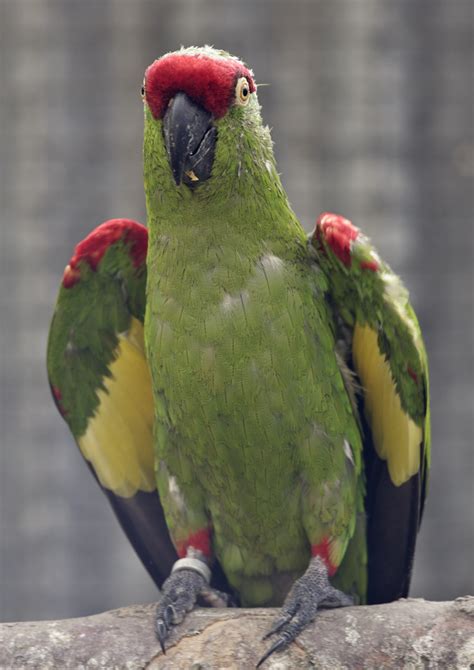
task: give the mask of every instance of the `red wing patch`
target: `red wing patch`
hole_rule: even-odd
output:
[[[62,394],[59,388],[55,386],[51,385],[50,387],[54,400],[59,412],[60,412],[61,416],[65,417],[68,413],[66,409],[64,407],[62,403]]]
[[[315,230],[313,234],[313,239],[316,239],[318,249],[324,252],[324,242],[328,245],[336,256],[348,267],[351,265],[351,243],[358,237],[359,231],[349,220],[339,215],[327,212],[320,215],[317,221]]]
[[[364,270],[368,270],[373,272],[377,272],[379,268],[379,263],[378,265],[377,261],[373,260],[374,261],[362,261],[360,264],[360,268]]]
[[[96,271],[99,264],[108,248],[119,240],[123,240],[129,247],[131,256],[135,267],[141,266],[146,259],[148,235],[147,229],[136,221],[125,219],[113,219],[103,223],[95,229],[83,240],[76,246],[74,255],[65,269],[63,277],[63,287],[70,288],[80,280],[80,269],[79,264],[83,261],[87,262],[92,270]]]
[[[418,382],[419,384],[418,376],[414,370],[409,366],[407,366],[407,371],[409,375],[418,386]]]
[[[65,269],[63,275],[63,279],[62,283],[65,288],[70,288],[76,284],[80,279],[80,269],[76,267],[72,267],[68,264]]]

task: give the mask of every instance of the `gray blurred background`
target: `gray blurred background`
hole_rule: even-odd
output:
[[[139,94],[145,67],[159,55],[183,45],[210,43],[239,55],[254,69],[258,82],[271,84],[258,90],[265,120],[272,128],[279,168],[296,213],[309,230],[321,210],[342,212],[365,230],[409,286],[423,328],[431,363],[433,426],[433,469],[428,503],[418,549],[412,595],[445,600],[474,590],[473,399],[473,9],[472,0],[287,0],[283,1],[233,0],[0,0],[0,515],[0,615],[3,620],[69,617],[156,599],[156,590],[122,535],[104,497],[93,480],[51,400],[45,372],[46,336],[60,278],[74,245],[102,220],[120,215],[145,221],[141,158],[142,105]]]

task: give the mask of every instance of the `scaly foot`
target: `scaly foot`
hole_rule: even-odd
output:
[[[184,618],[187,612],[192,610],[197,601],[212,607],[227,607],[230,603],[230,596],[214,589],[209,586],[211,571],[205,562],[196,558],[185,558],[176,561],[169,576],[162,586],[162,595],[156,610],[156,634],[163,652],[165,654],[165,642],[168,637],[171,626],[179,624]]]
[[[314,618],[319,608],[327,606],[332,607],[340,607],[354,605],[352,598],[333,587],[329,581],[327,569],[323,561],[319,556],[311,559],[309,566],[303,576],[295,582],[285,601],[280,614],[274,623],[270,631],[265,635],[263,640],[278,633],[278,637],[273,644],[258,662],[257,669],[273,652],[282,650],[292,642],[297,636]]]

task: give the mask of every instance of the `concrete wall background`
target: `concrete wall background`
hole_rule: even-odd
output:
[[[103,219],[121,215],[145,221],[141,160],[142,111],[139,93],[144,68],[156,57],[181,45],[210,43],[240,55],[254,69],[258,82],[271,84],[259,90],[264,118],[272,128],[280,170],[295,210],[308,229],[321,210],[341,211],[364,229],[408,284],[424,330],[431,363],[433,424],[433,470],[430,493],[417,556],[412,593],[440,600],[473,591],[474,530],[473,459],[473,182],[474,170],[472,49],[473,3],[469,0],[292,0],[153,0],[0,0],[0,618],[8,620],[75,616],[134,602],[155,600],[157,593],[123,536],[50,399],[45,370],[46,335],[59,281],[74,244]]]

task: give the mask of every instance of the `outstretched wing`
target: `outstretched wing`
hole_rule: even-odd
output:
[[[151,381],[144,348],[143,325],[145,304],[147,229],[134,221],[120,219],[107,221],[97,228],[76,247],[74,255],[65,270],[49,334],[47,362],[49,380],[56,405],[69,427],[86,461],[109,500],[124,530],[154,581],[159,587],[168,574],[177,556],[169,537],[155,483],[153,449],[153,403]]]
[[[409,301],[408,293],[401,281],[381,259],[367,238],[347,220],[339,216],[327,213],[320,216],[309,242],[329,283],[329,296],[348,342],[347,362],[357,375],[361,389],[361,415],[364,428],[364,452],[366,464],[366,508],[368,520],[368,603],[387,602],[407,595],[409,586],[416,539],[426,494],[430,455],[429,391],[427,358],[417,319]]]

